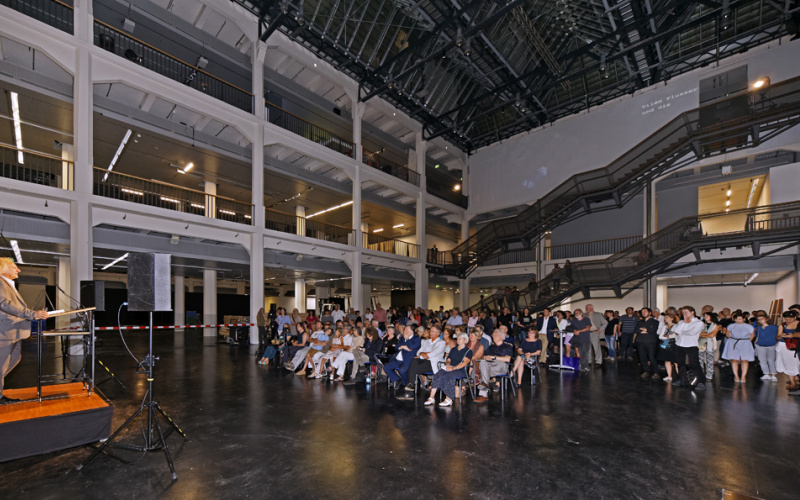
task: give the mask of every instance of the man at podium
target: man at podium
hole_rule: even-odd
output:
[[[48,314],[45,310],[36,311],[29,309],[16,288],[14,281],[19,275],[20,270],[11,258],[0,258],[0,311],[0,404],[9,404],[19,400],[2,395],[5,376],[19,363],[21,356],[20,340],[30,337],[31,333],[31,320],[47,319]]]

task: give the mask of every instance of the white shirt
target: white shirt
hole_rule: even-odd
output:
[[[678,346],[688,348],[698,346],[699,336],[703,329],[703,322],[697,318],[693,318],[688,324],[682,319],[673,329],[673,333],[677,334],[676,345]]]
[[[418,353],[427,352],[432,367],[432,371],[435,375],[439,370],[438,363],[444,360],[446,344],[439,336],[434,340],[429,340],[427,345],[421,347]]]
[[[352,334],[348,334],[343,337],[344,346],[348,347],[351,346],[354,338]]]
[[[12,280],[4,276],[0,276],[1,277],[8,282],[10,286],[16,290],[15,282]]]
[[[344,311],[340,310],[336,310],[331,314],[334,323],[339,321],[343,321],[346,315]]]
[[[457,315],[456,316],[450,317],[447,322],[446,324],[452,326],[456,326],[463,325],[463,321],[461,317]]]
[[[470,328],[474,327],[477,323],[479,318],[475,317],[470,317],[467,324],[468,328]]]

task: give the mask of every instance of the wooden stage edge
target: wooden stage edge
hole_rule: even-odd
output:
[[[112,406],[95,391],[90,396],[81,382],[55,385],[46,385],[42,387],[42,398],[67,394],[66,398],[16,403],[12,404],[0,405],[0,425],[8,423],[45,417],[55,416],[103,408]],[[36,398],[36,387],[29,388],[6,389],[2,392],[9,397],[19,399],[29,399]]]
[[[89,395],[81,382],[65,384],[42,386],[42,397],[66,394],[65,398],[0,405],[0,462],[53,452],[100,441],[110,436],[113,407],[96,392]],[[7,389],[3,391],[5,396],[21,399],[31,399],[36,397],[36,387],[31,388]]]

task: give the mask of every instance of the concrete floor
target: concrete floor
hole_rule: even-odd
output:
[[[673,388],[663,382],[640,381],[635,363],[616,363],[586,375],[546,373],[542,383],[532,388],[526,378],[520,392],[502,404],[496,394],[487,405],[477,406],[468,400],[449,409],[424,408],[422,396],[415,402],[402,402],[388,396],[386,387],[345,386],[303,378],[255,364],[255,348],[210,344],[193,332],[177,337],[172,332],[155,333],[156,399],[189,435],[186,441],[176,434],[168,437],[179,479],[173,483],[163,453],[114,452],[134,463],[128,465],[100,454],[79,473],[73,469],[92,452],[85,447],[0,464],[0,498],[298,498],[507,498],[511,497],[689,499],[721,498],[722,490],[768,499],[799,498],[800,487],[797,458],[800,447],[800,399],[788,396],[783,380],[764,384],[756,367],[746,385],[734,384],[730,372],[717,374],[705,393]],[[99,386],[115,406],[114,429],[137,409],[146,391],[146,377],[135,374],[134,363],[114,333],[106,332],[98,356],[129,385],[125,392],[111,380]],[[25,346],[22,363],[7,379],[7,388],[35,384],[35,353],[32,344]],[[146,333],[128,333],[128,344],[139,359],[146,353]],[[141,443],[141,431],[138,422],[127,430],[120,442]]]

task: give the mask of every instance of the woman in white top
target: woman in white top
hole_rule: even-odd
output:
[[[705,386],[701,378],[703,373],[699,360],[699,350],[698,345],[700,335],[703,329],[703,322],[698,319],[695,315],[695,309],[691,306],[684,306],[681,310],[683,319],[674,327],[673,332],[677,335],[676,342],[676,349],[679,361],[684,361],[688,356],[688,365],[684,366],[680,371],[681,375],[681,381],[672,382],[674,386],[692,387],[697,390],[704,390]],[[689,369],[691,369],[692,374],[689,378]]]
[[[566,357],[570,357],[571,351],[571,347],[570,340],[574,334],[566,332],[567,327],[569,326],[569,322],[566,318],[566,314],[562,311],[556,311],[555,314],[557,322],[558,336],[564,338],[565,353]]]
[[[347,362],[354,361],[354,351],[364,346],[364,338],[361,334],[361,328],[355,328],[351,331],[353,332],[352,340],[349,346],[347,344],[336,357],[330,365],[336,370],[337,377],[334,381],[342,381],[343,379]]]
[[[372,319],[373,319],[373,315],[370,308],[366,308],[365,311],[364,317],[365,321],[365,325],[371,325]]]
[[[474,327],[477,323],[479,318],[478,312],[478,310],[471,311],[471,315],[467,323],[467,327],[470,329]]]
[[[717,314],[713,312],[705,312],[703,316],[704,327],[699,340],[699,350],[700,362],[705,371],[706,380],[713,380],[715,354],[717,349],[717,342],[716,337],[721,327],[717,324],[718,318]]]

